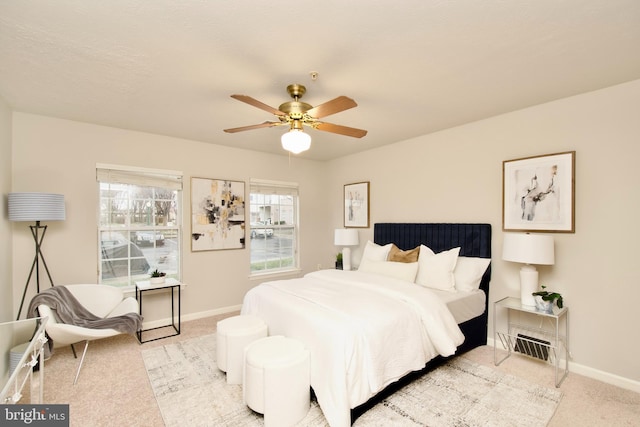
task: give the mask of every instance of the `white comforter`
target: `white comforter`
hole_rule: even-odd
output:
[[[301,340],[309,348],[311,356],[311,383],[325,417],[332,427],[350,426],[350,409],[362,404],[386,386],[409,372],[423,368],[426,363],[437,355],[450,356],[465,339],[456,322],[444,303],[429,290],[410,282],[354,271],[323,270],[307,274],[304,278],[266,282],[246,293],[241,314],[252,314],[264,319],[268,326],[270,335],[283,335]]]

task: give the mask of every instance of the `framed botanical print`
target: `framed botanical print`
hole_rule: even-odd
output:
[[[245,182],[239,181],[191,177],[191,251],[199,251],[233,249],[245,249]]]
[[[344,228],[369,228],[369,182],[360,182],[351,184],[344,185]]]
[[[575,151],[565,152],[503,161],[503,231],[556,232],[575,233]]]

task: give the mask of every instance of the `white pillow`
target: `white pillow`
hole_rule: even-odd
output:
[[[366,263],[370,261],[386,261],[388,254],[391,249],[392,245],[391,243],[383,246],[376,244],[370,241],[367,241],[360,263],[358,270],[360,270],[364,265],[366,269]]]
[[[417,276],[415,282],[419,285],[431,288],[453,292],[456,292],[455,283],[454,272],[460,249],[459,247],[455,248],[435,254],[431,249],[424,245],[420,245],[419,265]]]
[[[456,291],[471,291],[479,289],[481,280],[491,260],[488,258],[464,257],[458,257],[454,272],[455,284]]]
[[[389,261],[375,261],[369,260],[361,265],[358,271],[377,274],[387,277],[390,277],[410,282],[414,282],[418,268],[418,262],[408,263]]]

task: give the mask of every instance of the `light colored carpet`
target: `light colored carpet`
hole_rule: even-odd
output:
[[[364,427],[388,425],[399,426],[546,426],[553,415],[562,397],[561,391],[540,386],[470,361],[462,357],[458,357],[406,386],[378,404],[357,419],[353,426]],[[246,407],[242,400],[242,388],[238,385],[227,385],[224,373],[218,370],[215,361],[215,334],[212,334],[142,351],[142,356],[152,388],[166,426],[263,426],[263,418]],[[311,427],[328,425],[316,403],[312,402],[311,410],[299,425]]]

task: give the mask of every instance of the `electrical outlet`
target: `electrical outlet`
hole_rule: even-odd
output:
[[[317,270],[321,270],[322,267],[320,263],[318,263],[317,266]]]

